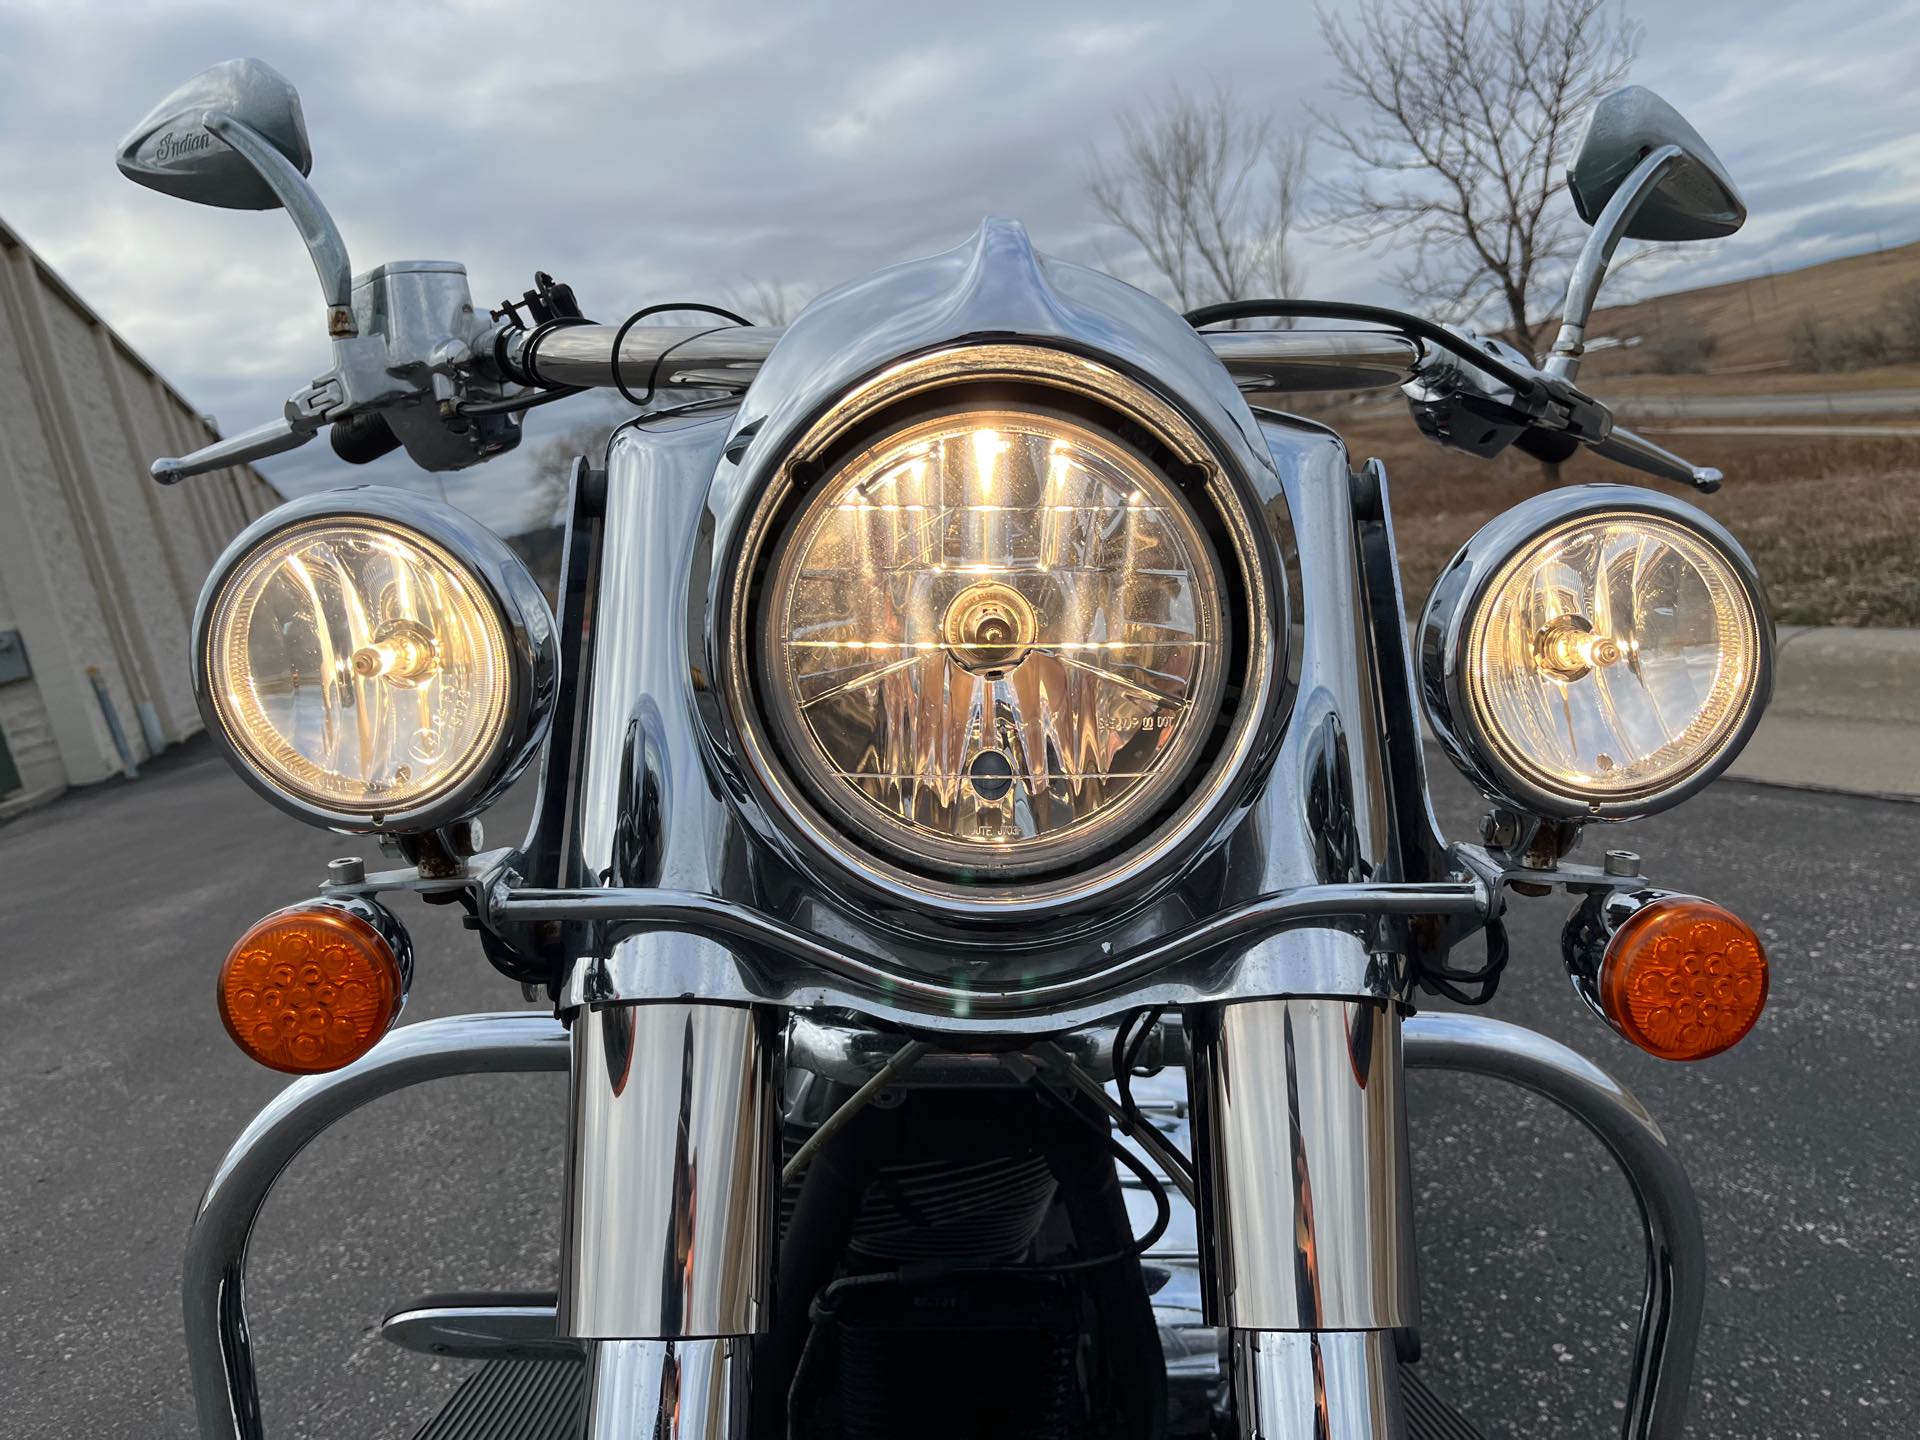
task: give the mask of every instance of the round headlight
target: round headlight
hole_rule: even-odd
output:
[[[805,497],[772,557],[759,614],[760,683],[782,749],[817,804],[860,837],[914,865],[956,874],[1027,875],[1080,862],[1175,799],[1214,730],[1229,662],[1228,613],[1219,561],[1189,502],[1153,461],[1114,434],[1037,405],[963,409],[897,427],[850,456]]]
[[[311,497],[266,517],[239,539],[207,584],[196,625],[203,709],[249,779],[303,818],[351,829],[418,829],[448,823],[480,808],[520,771],[547,725],[553,698],[552,622],[531,580],[505,545],[446,506],[394,492],[365,490]]]
[[[1765,699],[1771,631],[1751,563],[1730,536],[1693,507],[1640,491],[1611,486],[1548,493],[1496,520],[1465,548],[1436,587],[1423,627],[1429,716],[1456,755],[1492,792],[1536,814],[1615,816],[1646,813],[1672,803],[1721,771],[1743,745]]]

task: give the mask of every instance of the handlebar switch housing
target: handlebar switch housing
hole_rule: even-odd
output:
[[[1452,353],[1435,348],[1423,364],[1417,377],[1403,386],[1414,421],[1423,434],[1438,444],[1488,459],[1502,452],[1531,427],[1530,407],[1507,384]],[[1471,337],[1476,345],[1524,373],[1533,369],[1528,359],[1506,343],[1483,337]]]

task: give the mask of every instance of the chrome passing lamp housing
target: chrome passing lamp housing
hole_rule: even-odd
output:
[[[1530,815],[1562,820],[1628,818],[1660,811],[1702,788],[1736,757],[1753,731],[1770,692],[1773,633],[1755,567],[1732,536],[1696,507],[1637,487],[1594,485],[1543,493],[1497,517],[1470,540],[1437,581],[1421,621],[1422,694],[1429,722],[1457,765],[1490,796]]]
[[[200,596],[193,638],[195,688],[203,720],[241,776],[276,804],[310,823],[347,831],[418,832],[477,814],[520,774],[545,737],[558,692],[554,623],[545,601],[521,562],[499,538],[450,506],[409,493],[366,486],[297,499],[261,518],[239,536],[217,563]]]
[[[1095,361],[1038,346],[977,344],[905,361],[843,399],[793,447],[747,525],[726,632],[729,699],[757,780],[804,839],[858,873],[900,875],[921,900],[989,892],[1041,901],[1149,858],[1193,828],[1246,757],[1256,717],[1271,693],[1277,646],[1255,527],[1220,461],[1191,424],[1146,388]]]

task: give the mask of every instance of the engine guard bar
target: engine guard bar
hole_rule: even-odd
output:
[[[967,989],[899,972],[754,909],[718,897],[682,891],[613,888],[551,889],[517,888],[504,876],[482,887],[484,913],[490,928],[553,921],[607,924],[616,936],[649,931],[679,932],[762,950],[936,1014],[960,1009],[974,1018],[1041,1013],[1095,1002],[1122,993],[1143,977],[1184,961],[1208,957],[1291,929],[1333,925],[1371,936],[1380,924],[1425,919],[1442,925],[1446,944],[1484,926],[1500,912],[1497,889],[1479,876],[1449,882],[1312,885],[1265,896],[1215,914],[1192,927],[1106,958],[1098,966],[1049,983],[997,989]]]
[[[202,1440],[265,1440],[251,1338],[245,1310],[244,1272],[252,1230],[272,1188],[296,1156],[327,1127],[376,1099],[429,1080],[469,1074],[566,1071],[571,1057],[567,1031],[549,1016],[510,1012],[444,1018],[400,1027],[351,1067],[293,1082],[260,1112],[229,1149],[200,1203],[184,1260],[183,1299],[189,1370]],[[1550,1038],[1517,1026],[1477,1016],[1415,1016],[1404,1028],[1404,1053],[1408,1067],[1470,1073],[1516,1084],[1553,1102],[1580,1121],[1604,1144],[1629,1183],[1642,1221],[1647,1249],[1647,1279],[1622,1434],[1629,1440],[1676,1440],[1681,1433],[1705,1287],[1705,1251],[1700,1213],[1691,1184],[1654,1120],[1626,1089],[1591,1061]]]

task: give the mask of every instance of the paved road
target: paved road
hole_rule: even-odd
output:
[[[1742,437],[1764,436],[1810,438],[1920,438],[1920,426],[1854,425],[1719,425],[1673,424],[1659,422],[1651,425],[1642,424],[1640,428],[1649,435],[1737,436]]]
[[[1629,416],[1774,419],[1795,416],[1894,414],[1920,411],[1920,388],[1824,393],[1761,393],[1730,395],[1662,394],[1609,394],[1597,379],[1598,390],[1618,414]]]
[[[271,813],[201,747],[157,766],[142,783],[83,795],[0,829],[0,1276],[0,1417],[6,1436],[144,1440],[189,1434],[176,1297],[181,1234],[203,1181],[244,1120],[283,1082],[239,1058],[213,1016],[212,972],[231,937],[262,910],[303,894],[343,842]],[[1515,964],[1494,1013],[1547,1030],[1613,1066],[1648,1101],[1691,1162],[1706,1208],[1715,1266],[1692,1433],[1700,1437],[1908,1436],[1920,1394],[1912,1336],[1920,1326],[1912,1211],[1920,1175],[1912,1102],[1920,1089],[1920,897],[1914,885],[1920,806],[1722,783],[1682,810],[1630,832],[1659,878],[1720,896],[1758,920],[1776,952],[1776,996],[1760,1032],[1730,1057],[1685,1070],[1631,1053],[1575,1007],[1554,958],[1560,901],[1519,902]],[[263,1222],[250,1274],[267,1418],[274,1436],[405,1437],[451,1386],[452,1370],[382,1344],[368,1330],[393,1303],[439,1288],[552,1284],[563,1094],[558,1077],[475,1081],[390,1099],[318,1142],[296,1163]],[[1419,1076],[1413,1110],[1431,1380],[1497,1435],[1611,1436],[1641,1266],[1628,1197],[1587,1140],[1542,1106],[1478,1082]],[[410,1019],[519,1002],[441,911],[407,908],[422,957]],[[1447,824],[1463,830],[1476,808],[1451,782],[1440,805]]]

